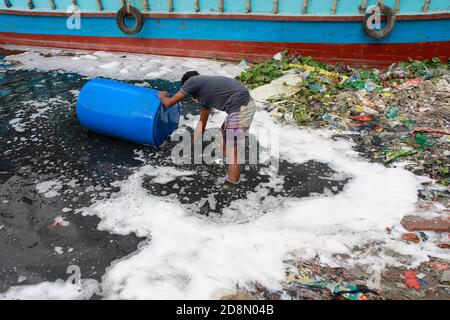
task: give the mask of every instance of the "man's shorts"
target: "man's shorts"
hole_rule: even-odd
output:
[[[253,120],[256,109],[256,105],[253,99],[250,99],[249,103],[241,108],[239,112],[235,112],[228,114],[222,126],[222,132],[227,142],[231,139],[238,141],[245,139],[251,124]]]

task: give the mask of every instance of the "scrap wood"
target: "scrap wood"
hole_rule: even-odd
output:
[[[418,132],[423,132],[431,134],[449,135],[450,135],[450,130],[442,129],[424,128],[416,128],[410,132],[412,133],[410,134],[414,135]]]

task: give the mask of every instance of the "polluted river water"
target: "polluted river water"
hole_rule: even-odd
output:
[[[168,141],[159,148],[142,146],[92,133],[82,128],[76,119],[75,108],[79,90],[91,78],[99,76],[117,79],[174,93],[179,89],[179,75],[194,68],[202,73],[235,76],[241,71],[236,65],[205,60],[104,53],[91,53],[41,49],[0,58],[0,261],[0,298],[81,299],[97,298],[114,299],[206,299],[217,298],[257,283],[274,290],[279,289],[285,273],[287,257],[319,258],[324,263],[345,267],[361,263],[382,269],[386,264],[397,264],[397,255],[411,255],[410,264],[415,265],[427,259],[427,255],[444,256],[429,245],[413,252],[408,245],[394,238],[401,230],[400,219],[414,207],[420,182],[413,174],[398,168],[388,168],[363,160],[347,140],[333,138],[333,132],[325,130],[310,131],[279,124],[262,108],[257,113],[251,133],[258,137],[260,146],[270,147],[256,132],[263,129],[278,133],[278,168],[265,164],[246,165],[243,171],[243,182],[232,188],[224,186],[225,168],[222,164],[174,164],[171,154],[178,141]],[[199,106],[190,100],[183,103],[179,131],[192,131],[198,119]],[[207,130],[217,130],[224,118],[224,114],[214,113]],[[76,286],[67,281],[74,269],[79,271],[81,280]],[[392,236],[383,231],[390,225],[399,225]],[[349,258],[343,261],[336,257],[345,253]],[[380,250],[364,250],[367,245]]]

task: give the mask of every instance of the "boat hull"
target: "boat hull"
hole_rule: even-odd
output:
[[[156,39],[78,36],[5,33],[0,33],[0,44],[12,44],[88,50],[114,51],[176,56],[209,58],[236,61],[243,59],[256,62],[270,59],[273,55],[282,50],[287,50],[291,53],[314,57],[320,60],[331,63],[341,62],[352,65],[386,66],[392,63],[413,58],[418,59],[430,59],[434,57],[438,57],[444,60],[449,58],[450,46],[450,41],[438,42],[409,43],[393,44],[330,44],[296,43],[265,42],[202,40],[178,40],[174,42],[172,39]]]
[[[94,50],[116,51],[237,60],[246,59],[252,61],[265,60],[281,50],[288,50],[294,54],[309,55],[327,62],[342,62],[355,65],[371,65],[380,66],[407,59],[428,59],[434,57],[448,59],[450,55],[450,14],[444,14],[400,16],[392,33],[386,38],[375,40],[365,34],[362,27],[362,18],[358,16],[295,16],[176,14],[145,14],[144,27],[139,34],[130,36],[123,34],[118,27],[113,13],[94,13],[82,15],[80,29],[67,29],[68,14],[64,13],[32,12],[12,12],[4,10],[0,12],[0,43]]]

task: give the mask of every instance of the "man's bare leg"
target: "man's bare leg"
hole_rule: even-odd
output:
[[[228,181],[234,184],[238,183],[240,179],[240,164],[238,160],[238,150],[237,145],[238,144],[234,143],[229,147],[229,151],[228,166]]]

